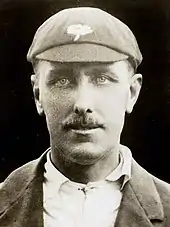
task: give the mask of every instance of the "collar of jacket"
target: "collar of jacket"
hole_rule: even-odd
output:
[[[130,181],[125,186],[123,192],[123,197],[121,203],[116,221],[116,227],[123,227],[127,226],[129,227],[133,226],[138,227],[149,227],[153,226],[152,223],[162,223],[164,220],[164,211],[162,203],[154,181],[155,177],[150,174],[145,170],[133,159],[132,166],[132,177]]]
[[[0,190],[0,226],[4,226],[9,227],[11,226],[16,227],[26,226],[33,227],[43,227],[43,179],[44,165],[46,161],[46,156],[47,150],[39,159],[32,161],[16,170],[5,180],[1,189]],[[157,190],[152,176],[148,173],[133,160],[132,165],[132,175],[131,179],[125,186],[123,190],[123,196],[117,218],[115,226],[118,227],[129,227],[133,226],[138,227],[147,227],[152,226],[151,221],[154,220],[163,221],[164,217],[163,207]]]

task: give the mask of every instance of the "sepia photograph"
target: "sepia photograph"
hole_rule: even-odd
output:
[[[169,167],[170,155],[169,149],[170,131],[170,2],[163,0],[66,0],[0,0],[0,49],[1,87],[0,136],[1,140],[0,163],[0,227],[152,227],[170,227],[170,171]]]

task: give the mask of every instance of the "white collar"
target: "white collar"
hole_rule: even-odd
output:
[[[124,176],[124,178],[121,186],[121,190],[122,190],[126,182],[130,180],[131,176],[131,172],[132,158],[132,154],[129,148],[125,146],[121,145],[119,150],[120,154],[120,162],[118,166],[106,177],[106,180],[112,181],[114,182],[118,180],[123,176]]]
[[[126,182],[130,180],[131,176],[131,171],[132,155],[130,149],[125,146],[121,145],[120,146],[120,162],[118,166],[105,178],[106,181],[110,181],[115,182],[121,178],[123,175],[124,177],[121,187],[121,191],[122,190]],[[50,158],[50,149],[49,147],[47,154],[47,161],[45,164],[45,169],[46,171],[44,175],[46,181],[47,179],[48,181],[48,182],[54,185],[56,189],[59,189],[63,183],[64,184],[65,182],[69,182],[70,180],[60,172],[55,167],[51,161]],[[71,183],[75,184],[81,187],[85,186],[85,184],[78,183],[74,182]],[[98,182],[90,182],[88,184],[95,184]]]

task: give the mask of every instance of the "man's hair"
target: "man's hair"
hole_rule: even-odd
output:
[[[32,61],[32,65],[35,75],[37,73],[38,65],[40,60],[39,59],[35,59]]]
[[[136,66],[134,64],[133,60],[130,58],[124,60],[127,64],[129,72],[132,73],[132,77],[136,72]]]

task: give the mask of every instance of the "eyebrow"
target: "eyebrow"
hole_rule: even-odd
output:
[[[94,74],[99,73],[99,74],[102,73],[106,75],[111,77],[113,79],[119,80],[119,76],[112,71],[109,67],[105,68],[107,67],[95,67],[95,66],[89,69],[90,68],[88,68],[84,70],[86,75],[86,71],[88,76],[89,73],[89,75],[94,73]],[[60,63],[59,65],[52,65],[52,67],[49,71],[49,76],[54,73],[59,74],[57,75],[63,74],[63,75],[65,74],[69,75],[73,75],[74,69],[74,68],[67,65],[64,67],[60,67]]]
[[[118,81],[119,77],[118,75],[117,75],[108,68],[107,69],[105,68],[97,69],[99,68],[94,68],[94,71],[95,69],[98,73],[102,73],[112,77],[113,79],[117,79]]]
[[[49,70],[49,75],[54,74],[52,73],[63,74],[70,72],[69,73],[73,72],[73,69],[68,67],[64,68],[56,67],[54,67]]]

